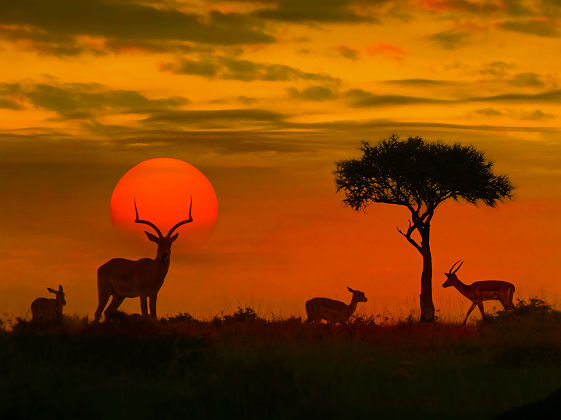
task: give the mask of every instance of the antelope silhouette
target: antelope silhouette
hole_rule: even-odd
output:
[[[347,287],[348,291],[352,293],[352,299],[349,305],[347,305],[343,302],[326,298],[319,298],[319,297],[308,300],[305,305],[307,314],[307,323],[316,322],[321,322],[322,318],[328,323],[346,323],[352,314],[354,313],[359,302],[368,302],[363,292]]]
[[[462,325],[465,325],[469,316],[476,306],[479,308],[483,319],[486,317],[484,312],[483,301],[490,300],[499,300],[505,310],[514,308],[513,299],[513,294],[515,290],[515,286],[511,283],[503,281],[491,280],[478,281],[468,285],[460,281],[456,274],[464,262],[457,261],[450,269],[448,273],[444,273],[447,279],[442,286],[445,288],[450,287],[455,287],[458,291],[472,302],[472,306],[469,309]],[[458,263],[460,263],[454,271],[452,271]]]
[[[157,295],[163,283],[169,269],[172,243],[177,239],[178,233],[172,235],[175,230],[185,224],[193,222],[192,213],[192,197],[191,199],[188,218],[177,223],[170,229],[165,237],[158,227],[150,221],[140,219],[135,199],[134,204],[136,216],[135,223],[148,225],[156,232],[157,236],[145,230],[146,237],[157,244],[156,259],[144,258],[135,261],[122,258],[114,258],[99,267],[97,273],[98,297],[98,305],[95,315],[95,322],[98,322],[110,296],[112,296],[111,302],[105,311],[105,316],[117,310],[125,298],[140,297],[142,316],[148,317],[147,301],[149,298],[150,314],[153,319],[157,320],[156,309]]]
[[[33,301],[31,305],[31,309],[33,321],[43,321],[60,320],[62,317],[63,306],[66,305],[65,296],[62,285],[59,285],[58,291],[51,288],[47,288],[48,291],[56,295],[56,299],[38,298]]]

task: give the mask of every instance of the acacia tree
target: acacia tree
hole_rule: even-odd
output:
[[[507,176],[493,174],[493,163],[485,158],[484,154],[471,146],[467,146],[456,143],[451,145],[438,142],[426,142],[420,137],[411,137],[403,141],[393,134],[389,139],[383,140],[374,146],[364,141],[361,146],[362,158],[336,162],[336,179],[337,191],[344,191],[346,197],[343,202],[357,211],[363,210],[372,203],[394,204],[406,207],[412,213],[408,228],[404,231],[398,228],[398,232],[421,254],[423,263],[420,300],[421,314],[421,321],[433,322],[435,313],[432,295],[432,259],[430,247],[430,227],[435,210],[439,204],[448,199],[463,200],[473,204],[480,202],[493,207],[500,201],[512,197],[513,188]]]

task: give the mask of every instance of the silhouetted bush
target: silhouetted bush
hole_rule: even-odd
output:
[[[12,331],[17,334],[30,334],[45,333],[57,331],[60,331],[62,326],[62,320],[58,320],[38,321],[28,320],[18,317],[12,325]]]
[[[561,311],[554,310],[551,305],[541,299],[534,297],[527,302],[519,299],[513,310],[506,310],[500,311],[495,314],[488,315],[485,319],[481,320],[477,323],[479,329],[483,331],[491,329],[494,333],[502,332],[508,332],[509,330],[518,335],[525,331],[545,331],[554,328],[561,328]]]
[[[550,304],[539,298],[533,296],[528,302],[518,299],[513,310],[506,310],[500,311],[496,314],[487,318],[490,320],[495,320],[507,319],[515,317],[521,317],[548,318],[553,317],[561,319],[561,312],[554,310]]]
[[[234,321],[239,322],[251,322],[259,320],[264,320],[257,316],[257,314],[253,308],[247,307],[243,308],[239,307],[237,311],[230,315],[224,315],[222,319],[226,322],[230,322]]]
[[[159,324],[149,317],[144,317],[139,314],[130,314],[120,311],[114,311],[111,313],[107,314],[105,321],[100,323],[93,323],[88,325],[88,333],[92,334],[107,335],[114,335],[151,336],[160,334]]]
[[[11,326],[12,332],[16,334],[49,334],[53,335],[60,334],[82,334],[88,327],[88,317],[68,316],[63,315],[60,319],[44,321],[45,320],[28,320],[18,317],[14,321]]]
[[[160,319],[160,322],[164,324],[166,323],[175,322],[200,322],[194,318],[191,314],[187,313],[180,313],[174,316],[167,316]]]
[[[249,307],[242,308],[238,306],[238,309],[234,313],[225,315],[224,314],[215,316],[212,321],[212,324],[216,326],[222,326],[230,324],[246,324],[244,323],[254,324],[257,322],[265,323],[268,322],[264,319],[259,317],[256,312],[253,308]]]
[[[354,327],[369,328],[374,327],[378,327],[378,324],[376,324],[376,317],[372,315],[367,316],[361,315],[356,315],[352,317],[351,317],[348,323],[349,326]]]
[[[128,323],[143,322],[149,318],[143,316],[139,314],[129,314],[118,310],[114,310],[114,311],[106,313],[105,318],[106,323],[112,322],[119,323]]]

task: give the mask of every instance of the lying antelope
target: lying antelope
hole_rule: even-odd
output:
[[[512,301],[515,288],[512,283],[503,281],[491,280],[474,282],[470,285],[462,283],[457,277],[456,272],[462,267],[463,262],[453,271],[454,267],[461,261],[457,261],[450,269],[448,273],[443,273],[448,277],[443,286],[445,288],[452,286],[456,288],[463,295],[473,302],[467,313],[462,325],[465,325],[470,314],[477,305],[484,319],[485,317],[483,305],[483,301],[490,300],[499,300],[505,310],[515,308]]]
[[[150,221],[140,219],[135,201],[134,204],[136,216],[135,223],[148,225],[156,232],[158,236],[146,231],[145,233],[149,240],[157,244],[156,259],[144,258],[135,261],[122,258],[112,259],[99,267],[97,272],[98,294],[98,305],[95,315],[95,322],[98,322],[110,296],[113,299],[105,311],[106,318],[109,313],[116,311],[125,298],[140,297],[142,316],[148,316],[147,304],[149,298],[150,313],[153,319],[157,319],[156,310],[157,295],[163,283],[169,268],[172,243],[177,239],[178,233],[172,235],[175,230],[185,224],[193,222],[191,214],[192,206],[192,198],[191,200],[188,219],[183,220],[174,225],[164,237],[157,226]]]
[[[48,291],[56,295],[56,299],[38,298],[33,301],[31,305],[31,309],[33,321],[41,321],[60,320],[62,317],[63,306],[66,305],[65,294],[61,285],[59,285],[59,291],[47,287]]]
[[[343,302],[326,298],[314,298],[307,301],[305,305],[307,314],[307,318],[306,322],[319,322],[323,319],[327,321],[327,323],[346,323],[350,317],[355,311],[359,302],[368,302],[363,292],[347,287],[348,291],[352,293],[352,299],[349,305],[347,305]]]

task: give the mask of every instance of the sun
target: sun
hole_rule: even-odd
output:
[[[218,208],[216,195],[212,185],[205,175],[191,164],[181,160],[170,158],[156,158],[141,162],[126,172],[119,180],[113,191],[110,204],[110,212],[113,225],[123,236],[135,242],[147,242],[144,230],[154,233],[148,225],[135,223],[135,200],[140,217],[155,224],[164,236],[177,222],[189,218],[189,208],[192,199],[192,214],[193,222],[182,226],[177,230],[179,237],[174,246],[175,250],[186,250],[200,246],[211,235],[217,220]]]

